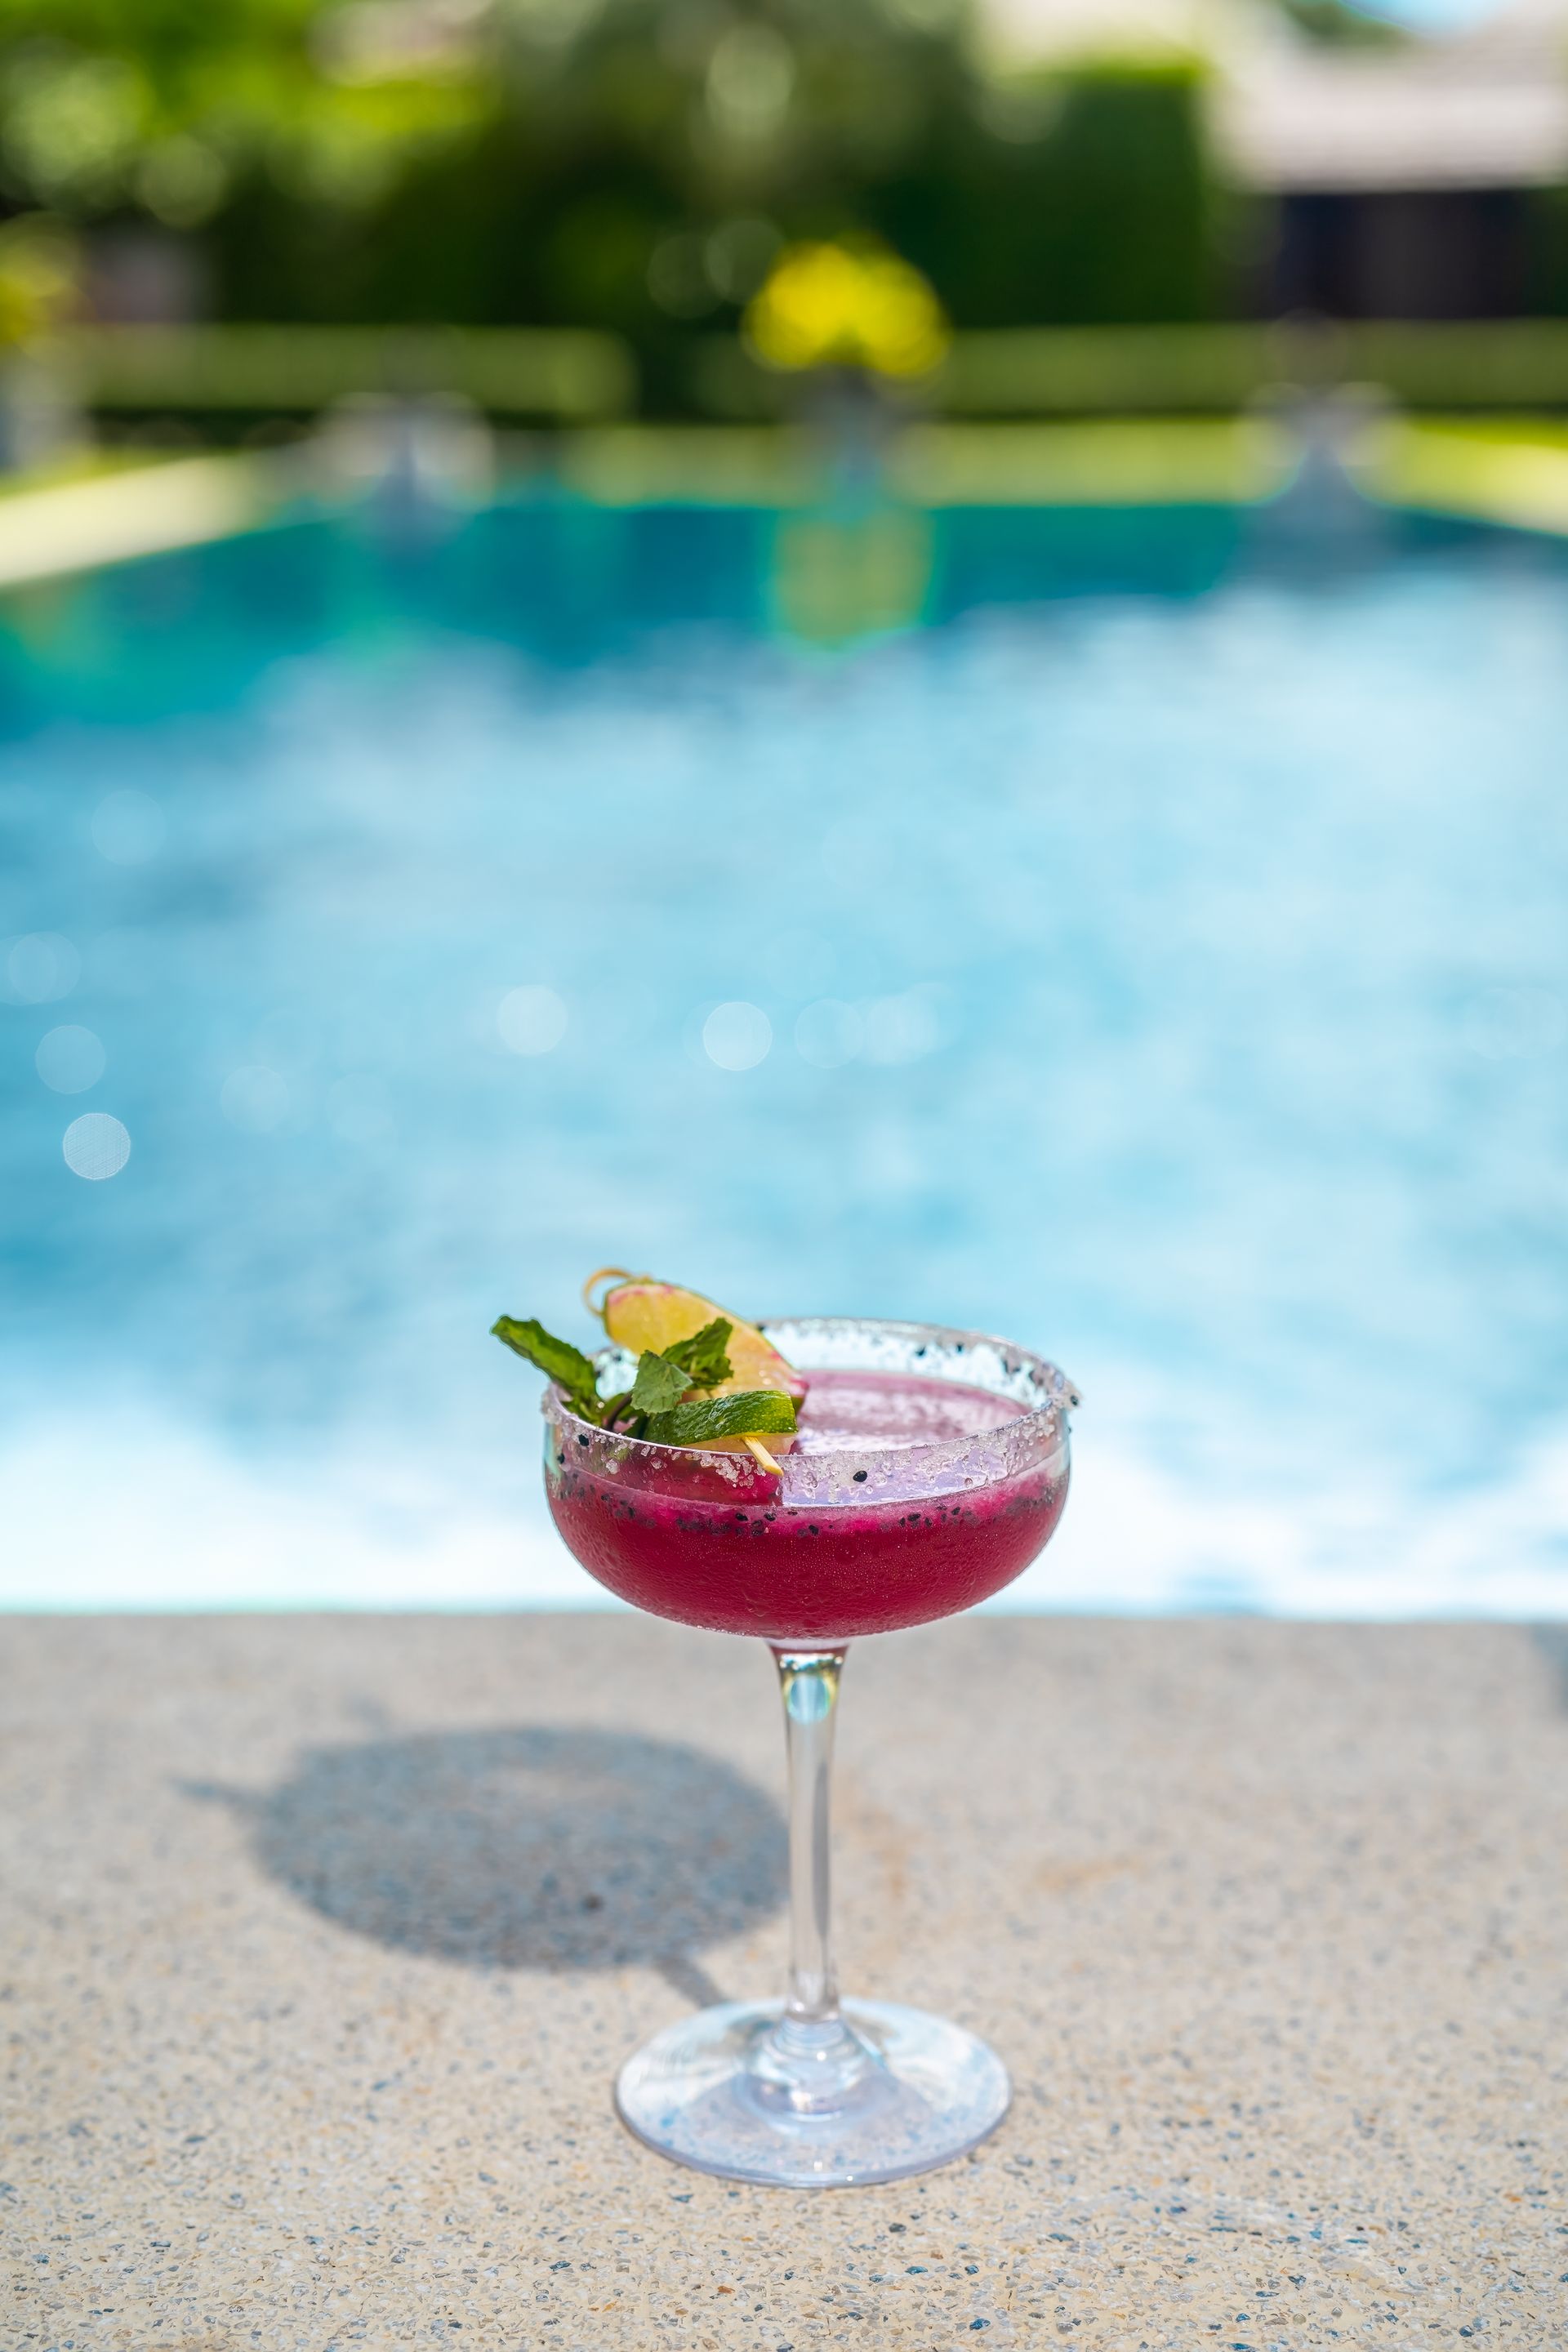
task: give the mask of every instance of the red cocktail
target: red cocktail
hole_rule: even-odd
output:
[[[912,1625],[969,1608],[1008,1584],[1047,1541],[1067,1498],[1066,1446],[1020,1447],[1018,1466],[964,1484],[976,1468],[974,1441],[994,1437],[1029,1416],[1026,1402],[969,1385],[894,1371],[832,1370],[812,1373],[795,1442],[774,1478],[745,1454],[626,1445],[557,1410],[546,1470],[550,1508],[568,1548],[601,1583],[642,1610],[707,1628],[784,1642],[838,1641]],[[824,1498],[820,1465],[850,1453],[857,1461],[836,1477],[837,1496]],[[933,1475],[931,1455],[942,1449],[963,1460]]]
[[[616,1426],[642,1358],[611,1348],[591,1363],[531,1326],[525,1352],[556,1349],[577,1381],[584,1412],[605,1400],[601,1422],[582,1417],[557,1385],[546,1392],[546,1486],[555,1524],[576,1558],[601,1583],[642,1609],[693,1625],[763,1636],[775,1654],[784,1702],[791,1790],[792,1971],[785,2001],[722,2003],[669,2027],[626,2063],[617,2082],[617,2107],[632,2131],[668,2157],[727,2177],[799,2187],[882,2180],[925,2170],[971,2148],[1002,2118],[1011,2095],[1005,2068],[982,2041],[939,2018],[888,2002],[838,2001],[828,1935],[828,1777],[839,1676],[847,1641],[962,1611],[1002,1589],[1040,1551],[1060,1518],[1068,1481],[1068,1411],[1079,1402],[1060,1372],[1042,1360],[979,1334],[867,1320],[813,1318],[736,1328],[749,1363],[804,1374],[807,1386],[793,1433],[727,1443],[653,1444]],[[711,1305],[683,1293],[694,1328]],[[787,1431],[789,1413],[761,1426]],[[671,1295],[636,1277],[633,1288]]]

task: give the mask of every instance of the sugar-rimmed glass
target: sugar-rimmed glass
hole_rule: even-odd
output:
[[[967,2151],[996,2126],[1011,2097],[1005,2069],[984,2043],[961,2027],[898,2004],[839,2000],[831,1950],[828,1850],[829,1779],[838,1687],[847,1643],[857,1635],[917,1624],[971,1606],[1009,1583],[1049,1539],[1065,1503],[1068,1476],[1068,1412],[1079,1400],[1062,1372],[1040,1358],[983,1334],[860,1318],[772,1319],[762,1329],[810,1382],[799,1435],[770,1473],[747,1453],[661,1447],[581,1422],[553,1387],[545,1392],[545,1475],[552,1516],[575,1558],[612,1591],[651,1612],[721,1631],[759,1634],[774,1653],[784,1703],[790,1784],[791,1973],[784,2000],[719,2004],[667,2029],[625,2063],[616,2086],[618,2112],[635,2134],[671,2158],[726,2177],[788,2186],[850,2185],[919,2173]],[[614,1348],[596,1358],[605,1395],[627,1385],[633,1360]]]

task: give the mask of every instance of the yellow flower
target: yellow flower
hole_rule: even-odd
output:
[[[786,247],[749,308],[742,325],[755,354],[776,369],[800,370],[829,364],[858,365],[891,377],[927,373],[944,356],[951,340],[948,323],[935,294],[921,272],[880,247],[818,242]]]

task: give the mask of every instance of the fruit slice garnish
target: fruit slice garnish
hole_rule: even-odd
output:
[[[609,1339],[631,1351],[664,1353],[669,1347],[689,1339],[719,1318],[731,1325],[726,1349],[731,1367],[731,1377],[710,1392],[719,1395],[768,1388],[799,1398],[805,1394],[807,1384],[760,1330],[717,1303],[695,1292],[646,1276],[624,1276],[614,1283],[596,1307]],[[606,1274],[620,1275],[620,1269],[605,1269],[590,1280],[588,1290]]]
[[[604,1268],[590,1277],[583,1295],[591,1310],[600,1316],[609,1339],[631,1352],[664,1352],[721,1318],[731,1326],[726,1349],[731,1368],[730,1377],[705,1393],[716,1397],[762,1390],[781,1392],[797,1401],[805,1395],[807,1384],[759,1329],[708,1297],[689,1289],[616,1268]],[[770,1433],[764,1446],[760,1433],[706,1441],[707,1450],[750,1451],[767,1466],[773,1467],[770,1451],[788,1451],[789,1436]],[[611,1286],[595,1300],[595,1288],[608,1278]]]

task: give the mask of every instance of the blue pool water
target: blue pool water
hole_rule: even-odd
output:
[[[1247,1606],[1313,1612],[1559,1612],[1568,1598],[1568,562],[1528,538],[1371,520],[1336,548],[1266,514],[991,512],[847,517],[590,508],[539,498],[411,545],[348,517],[10,596],[0,610],[0,1590],[19,1603],[474,1602],[595,1597],[550,1538],[537,1490],[532,1378],[485,1335],[502,1307],[585,1337],[576,1283],[606,1259],[689,1279],[749,1313],[826,1307],[992,1327],[1056,1355],[1083,1388],[1077,1489],[1059,1541],[1011,1597],[1035,1606]]]

